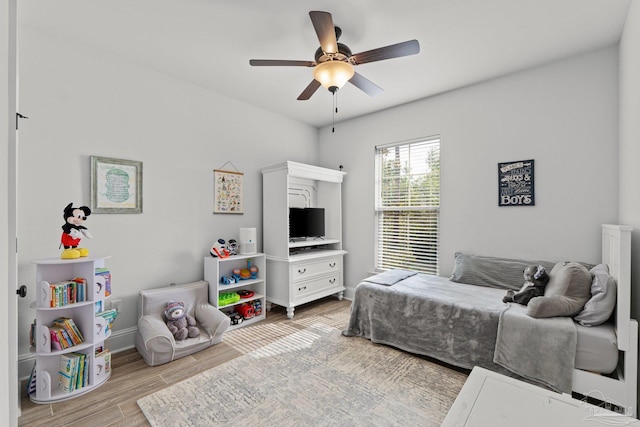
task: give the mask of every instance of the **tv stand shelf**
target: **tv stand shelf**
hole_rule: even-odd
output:
[[[263,245],[267,258],[267,310],[271,303],[286,307],[288,318],[293,318],[295,307],[330,295],[337,295],[341,300],[345,289],[343,282],[343,256],[347,253],[342,249],[341,204],[341,185],[346,172],[288,161],[283,163],[263,168]],[[319,208],[324,210],[324,238],[290,238],[290,208]]]
[[[304,247],[317,246],[333,244],[340,243],[340,239],[324,238],[322,239],[303,240],[291,241],[289,243],[289,248],[300,248]]]

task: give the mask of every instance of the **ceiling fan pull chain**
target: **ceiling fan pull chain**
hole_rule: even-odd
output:
[[[332,133],[335,133],[335,115],[338,111],[337,106],[337,98],[336,96],[337,90],[336,90],[332,92],[332,100],[333,104],[332,113]]]

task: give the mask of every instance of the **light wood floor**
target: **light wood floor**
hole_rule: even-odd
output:
[[[31,427],[44,426],[52,427],[63,426],[91,427],[110,426],[150,426],[136,403],[138,399],[192,376],[228,361],[243,354],[236,346],[224,341],[202,351],[164,365],[153,367],[148,366],[134,348],[112,355],[112,376],[104,385],[84,395],[67,401],[49,404],[33,404],[25,394],[21,400],[21,415],[18,425]],[[305,317],[328,315],[334,316],[338,312],[349,313],[350,301],[340,301],[330,297],[295,308],[294,321],[288,319],[283,308],[276,306],[268,313],[266,320],[241,329],[256,328],[266,323],[285,322],[297,329],[303,329]],[[253,340],[270,340],[263,334],[255,334]],[[248,347],[260,347],[259,342],[247,342]]]

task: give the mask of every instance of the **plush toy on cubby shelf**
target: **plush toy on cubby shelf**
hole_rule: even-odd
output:
[[[88,256],[89,252],[87,248],[78,248],[82,237],[93,238],[86,227],[82,225],[87,218],[91,213],[90,207],[85,206],[77,207],[73,207],[73,203],[69,203],[64,209],[63,216],[65,223],[62,227],[61,244],[64,248],[60,258],[65,259],[75,259]]]

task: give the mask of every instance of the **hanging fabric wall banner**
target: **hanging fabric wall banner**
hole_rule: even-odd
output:
[[[243,200],[243,173],[235,171],[221,170],[214,170],[214,213],[219,213],[242,214],[244,209]]]
[[[534,160],[524,160],[520,161],[507,162],[498,164],[499,192],[499,206],[535,206],[534,177]]]

